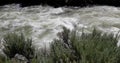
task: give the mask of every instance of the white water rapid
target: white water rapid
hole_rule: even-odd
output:
[[[13,5],[9,5],[1,6],[0,9],[0,37],[2,38],[3,35],[9,32],[23,32],[28,37],[32,37],[34,42],[33,44],[38,47],[43,47],[43,44],[49,44],[53,39],[57,37],[56,34],[61,31],[62,31],[62,28],[60,27],[64,26],[70,29],[74,29],[73,24],[76,24],[78,27],[80,32],[83,29],[81,28],[85,28],[85,31],[89,33],[89,31],[90,33],[95,26],[98,30],[100,30],[104,32],[117,34],[120,29],[120,9],[119,7],[105,6],[101,6],[87,7],[83,8],[71,7],[68,8],[64,7],[55,8],[47,6],[35,6],[25,7],[23,8],[18,5],[20,4],[11,4]]]

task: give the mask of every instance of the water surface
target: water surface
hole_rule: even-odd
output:
[[[112,33],[117,34],[120,29],[120,9],[119,7],[105,6],[100,6],[86,7],[82,8],[76,7],[63,7],[55,8],[47,6],[35,6],[25,7],[23,8],[18,5],[20,4],[10,4],[12,5],[8,5],[2,6],[0,8],[0,36],[2,39],[2,36],[9,32],[23,32],[26,36],[27,37],[32,37],[34,42],[32,43],[36,46],[42,48],[40,47],[44,47],[43,43],[44,44],[48,45],[53,39],[57,37],[57,33],[61,31],[62,31],[62,26],[64,26],[70,29],[70,30],[74,29],[74,25],[72,24],[76,24],[78,28],[79,32],[81,32],[84,27],[85,31],[85,32],[90,33],[93,29],[94,27],[101,31],[108,33]]]

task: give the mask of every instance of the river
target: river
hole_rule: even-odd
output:
[[[28,37],[32,37],[34,42],[32,43],[36,46],[40,48],[45,46],[43,44],[49,45],[49,44],[53,39],[57,37],[57,33],[61,31],[62,31],[62,26],[64,26],[71,30],[74,29],[74,24],[77,25],[79,31],[81,32],[84,27],[84,29],[85,32],[90,33],[93,29],[94,27],[101,31],[106,33],[110,33],[117,34],[119,32],[120,28],[120,7],[108,6],[102,6],[84,7],[83,8],[77,7],[63,7],[55,8],[48,6],[41,6],[41,5],[25,7],[21,8],[19,4],[10,4],[12,5],[8,5],[0,6],[0,36],[1,40],[3,36],[4,35],[9,32],[14,32],[21,33],[21,32],[25,34],[27,38]]]

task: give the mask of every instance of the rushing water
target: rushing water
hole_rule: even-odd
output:
[[[98,30],[100,30],[104,32],[117,34],[120,29],[120,9],[119,7],[105,6],[101,6],[87,7],[83,8],[75,7],[63,7],[55,8],[47,6],[33,6],[21,8],[18,4],[11,4],[13,5],[9,5],[1,6],[0,9],[0,37],[2,38],[3,35],[9,32],[23,32],[28,37],[32,37],[34,41],[33,45],[41,47],[45,46],[42,44],[47,44],[53,40],[53,39],[57,37],[57,35],[56,34],[61,31],[62,31],[62,26],[64,26],[72,30],[73,28],[74,30],[74,25],[72,24],[76,24],[78,28],[79,31],[81,31],[83,27],[86,30],[84,31],[90,33],[95,26]]]

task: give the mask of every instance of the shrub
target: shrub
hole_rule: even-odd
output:
[[[4,47],[3,52],[9,57],[7,58],[12,58],[16,55],[14,54],[20,54],[24,56],[29,60],[33,58],[34,56],[34,51],[35,51],[33,46],[32,45],[32,39],[24,38],[26,37],[22,34],[19,35],[15,33],[9,33],[5,35],[4,38],[4,45],[5,49]]]
[[[5,60],[1,55],[0,58],[0,63],[3,63]]]
[[[41,58],[45,57],[43,62],[39,61],[42,63],[120,63],[120,47],[117,47],[117,44],[118,40],[117,42],[118,37],[113,37],[113,34],[109,34],[105,33],[104,34],[100,32],[95,29],[89,34],[82,32],[81,36],[76,30],[72,31],[69,30],[64,27],[63,28],[63,32],[59,33],[59,37],[60,37],[59,39],[55,39],[51,44],[50,50],[51,48],[51,50],[49,54],[46,55],[48,56],[42,56]],[[43,54],[41,55],[45,55],[47,54]],[[50,62],[45,62],[48,61]]]
[[[49,52],[46,48],[41,50],[39,51],[41,52],[36,53],[37,56],[32,59],[31,63],[120,63],[120,47],[117,47],[118,37],[119,36],[115,36],[114,38],[113,34],[109,34],[105,33],[104,34],[100,32],[95,29],[91,32],[93,33],[84,33],[84,30],[80,35],[77,30],[70,31],[64,27],[63,28],[63,32],[62,32],[58,34],[59,38],[60,39],[56,39],[50,44],[50,48]],[[8,34],[4,37],[5,41],[5,48],[4,52],[8,55],[7,56],[11,58],[12,57],[17,53],[21,54],[27,57],[28,59],[30,56],[31,55],[35,55],[33,53],[34,48],[32,48],[30,48],[31,44],[32,40],[28,39],[25,39],[24,35],[23,34],[19,35],[12,33],[14,34]],[[28,46],[28,47],[25,47],[25,43]],[[29,47],[31,51],[29,52]],[[32,52],[31,54],[30,52],[33,51]],[[26,56],[27,54],[28,56],[28,57]]]

